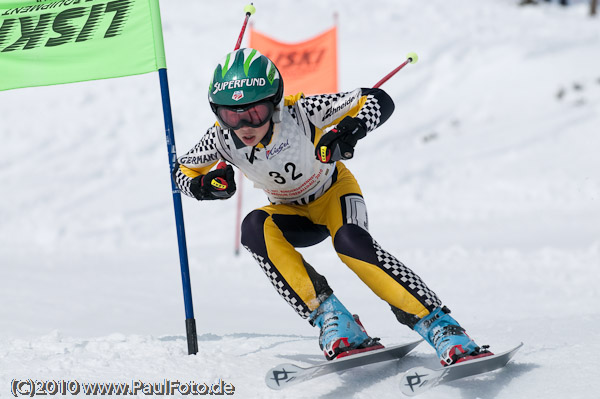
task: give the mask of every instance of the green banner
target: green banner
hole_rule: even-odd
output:
[[[166,67],[160,15],[158,0],[0,0],[0,90],[67,83],[148,73]]]

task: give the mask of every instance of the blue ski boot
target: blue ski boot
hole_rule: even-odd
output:
[[[330,360],[366,351],[384,348],[379,342],[379,338],[371,338],[366,332],[359,320],[357,315],[352,315],[336,297],[333,293],[314,311],[311,313],[309,321],[312,325],[320,328],[319,344],[327,360]]]
[[[450,311],[446,306],[438,307],[427,316],[422,319],[414,326],[414,330],[420,334],[436,351],[442,365],[447,366],[471,359],[492,355],[493,353],[487,350],[488,346],[479,347],[465,332],[458,322],[449,315]]]

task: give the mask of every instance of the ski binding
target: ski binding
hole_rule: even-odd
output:
[[[436,369],[431,369],[424,367],[416,367],[409,370],[402,375],[401,388],[402,393],[408,396],[413,396],[423,392],[440,384],[467,377],[491,371],[504,367],[514,355],[524,344],[521,343],[512,349],[502,353],[466,361],[449,366]]]

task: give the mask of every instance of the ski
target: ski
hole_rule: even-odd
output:
[[[521,343],[512,349],[502,353],[462,362],[457,364],[433,370],[425,367],[416,367],[409,370],[403,374],[401,382],[401,391],[404,395],[413,396],[432,388],[440,384],[467,377],[491,371],[504,367],[517,351],[522,347],[523,343]]]
[[[366,365],[402,358],[423,341],[421,340],[406,344],[393,346],[361,353],[321,363],[308,367],[301,367],[297,365],[289,363],[280,364],[267,372],[265,380],[268,387],[275,390],[279,390],[289,386],[331,373],[338,372]]]

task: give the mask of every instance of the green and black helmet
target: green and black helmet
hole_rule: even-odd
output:
[[[211,108],[222,125],[229,128],[238,128],[243,125],[255,127],[262,125],[273,117],[274,112],[280,112],[283,95],[283,81],[278,69],[271,60],[255,49],[245,48],[229,53],[217,66],[210,84],[208,96]],[[255,113],[248,112],[255,104],[262,104],[269,109],[268,119],[264,120],[266,116],[263,111],[258,118]],[[226,121],[228,115],[233,118]],[[278,119],[279,115],[275,115],[274,119]],[[235,113],[239,114],[237,119]]]

